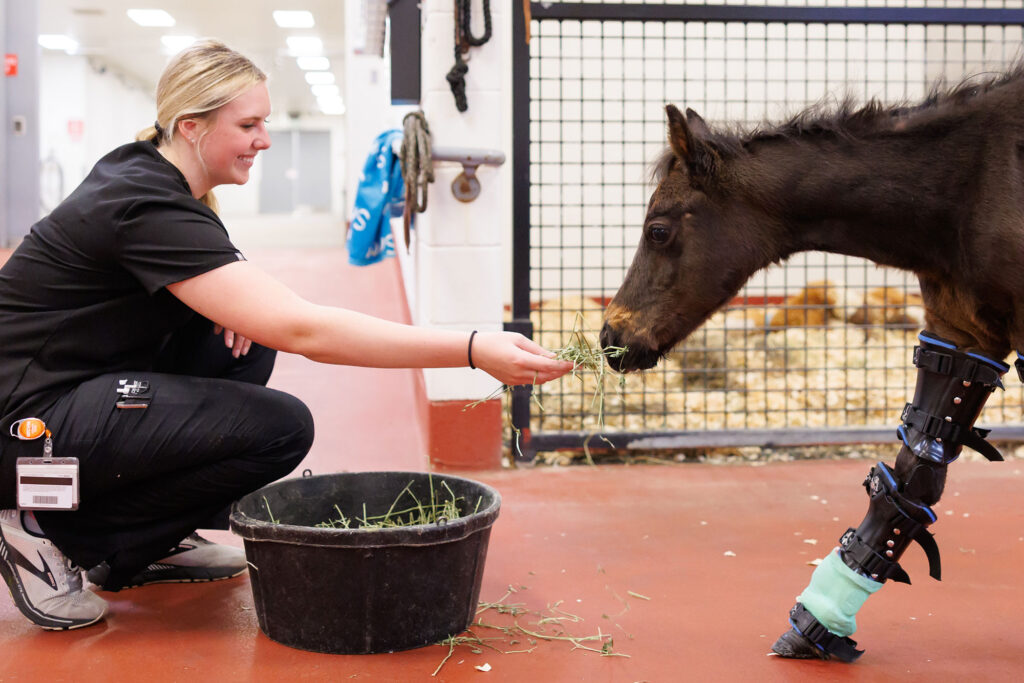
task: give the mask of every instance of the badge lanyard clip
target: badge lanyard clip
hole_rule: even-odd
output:
[[[25,418],[11,424],[10,435],[18,440],[29,441],[43,438],[43,453],[41,458],[21,457],[16,460],[17,486],[17,502],[20,510],[76,510],[79,503],[79,464],[77,458],[55,458],[52,433],[40,418]]]

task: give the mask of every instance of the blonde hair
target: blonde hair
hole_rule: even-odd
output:
[[[156,93],[157,117],[154,125],[140,131],[136,136],[136,141],[151,140],[158,145],[173,140],[178,122],[187,118],[202,118],[215,116],[218,109],[244,93],[257,84],[266,80],[266,75],[251,60],[216,40],[206,39],[195,43],[173,57],[160,78]],[[219,207],[211,190],[199,199],[216,212]],[[192,143],[198,155],[201,137]]]

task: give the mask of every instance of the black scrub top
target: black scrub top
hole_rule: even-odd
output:
[[[10,441],[9,426],[14,420],[35,416],[81,382],[109,372],[149,370],[168,335],[188,321],[195,314],[164,287],[244,258],[235,248],[217,214],[194,198],[181,171],[161,156],[153,142],[138,142],[121,146],[102,158],[79,187],[49,215],[38,222],[0,270],[0,454]]]

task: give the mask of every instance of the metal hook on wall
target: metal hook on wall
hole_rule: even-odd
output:
[[[505,160],[505,156],[503,152],[496,150],[434,147],[431,152],[432,162],[447,161],[462,163],[463,171],[454,179],[451,186],[454,197],[459,201],[467,203],[474,201],[480,192],[481,186],[476,174],[477,168],[481,165],[501,166]]]

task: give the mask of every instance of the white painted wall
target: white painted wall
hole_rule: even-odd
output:
[[[40,159],[57,163],[63,173],[63,195],[67,195],[83,180],[97,160],[117,146],[133,141],[136,133],[155,119],[155,107],[152,95],[135,83],[112,71],[90,62],[87,58],[43,50],[40,73]],[[56,174],[48,163],[44,168],[43,189],[44,199],[50,204],[56,183]],[[73,135],[70,126],[76,126],[81,122],[80,135]]]
[[[435,163],[435,182],[429,189],[428,211],[418,216],[411,272],[414,278],[413,318],[420,325],[466,331],[494,331],[502,329],[504,295],[508,274],[505,247],[511,228],[511,179],[510,162],[500,167],[480,166],[477,174],[482,186],[480,195],[471,203],[458,202],[451,193],[450,185],[463,168],[458,164]],[[422,107],[430,127],[434,146],[502,150],[510,158],[511,102],[507,85],[510,74],[511,8],[519,3],[491,3],[493,31],[489,43],[471,49],[467,86],[468,111],[459,113],[445,77],[453,65],[453,3],[447,0],[425,0],[422,4]],[[459,368],[425,370],[428,399],[435,400],[479,399],[490,394],[498,383],[481,371]],[[474,34],[482,34],[480,18],[475,16]]]

